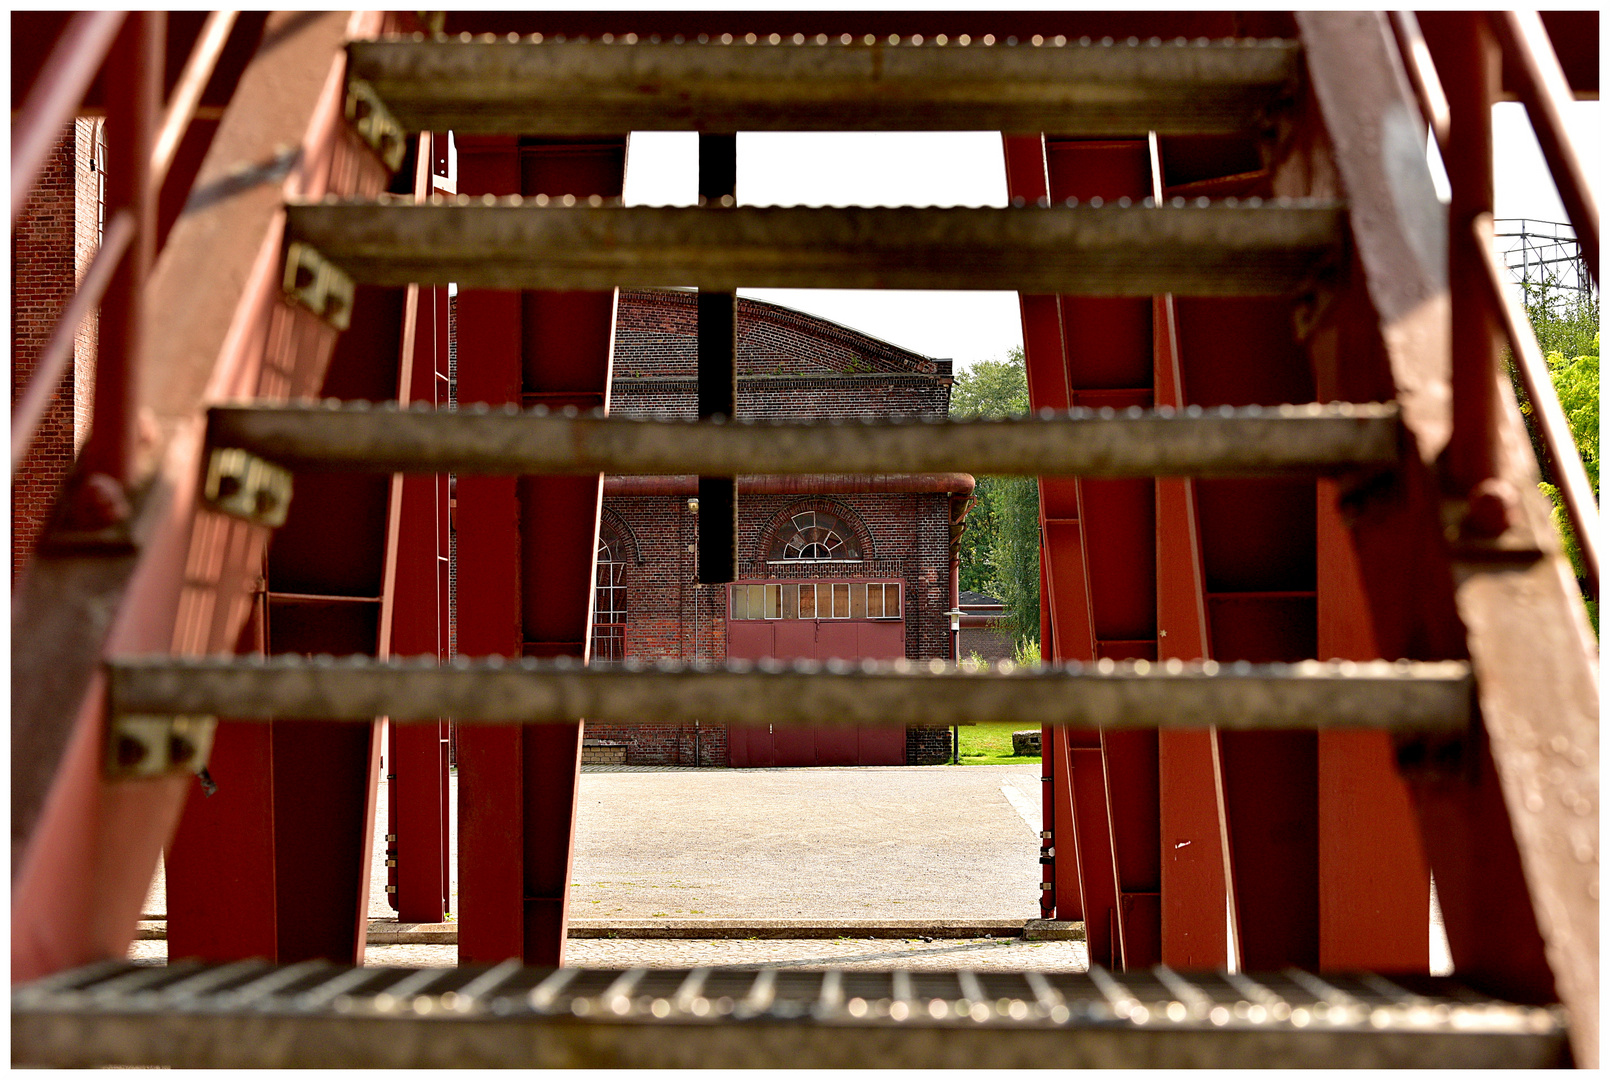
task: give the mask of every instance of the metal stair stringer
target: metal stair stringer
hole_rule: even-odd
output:
[[[1317,367],[1343,372],[1346,346],[1371,348],[1388,370],[1415,454],[1425,467],[1405,469],[1401,491],[1343,497],[1383,647],[1471,656],[1486,741],[1462,779],[1428,779],[1413,785],[1456,964],[1461,976],[1544,1000],[1556,992],[1573,1015],[1572,1041],[1578,1065],[1592,1068],[1598,1060],[1598,732],[1597,653],[1575,584],[1537,485],[1537,467],[1507,380],[1494,371],[1503,407],[1496,438],[1500,475],[1519,500],[1513,527],[1496,541],[1474,540],[1460,532],[1467,506],[1440,496],[1436,468],[1453,431],[1449,392],[1449,292],[1443,210],[1428,182],[1397,163],[1423,159],[1425,133],[1389,28],[1377,13],[1298,13],[1316,113],[1336,151],[1329,162],[1299,150],[1287,161],[1288,194],[1315,194],[1310,177],[1330,175],[1348,201],[1360,296],[1330,299],[1331,308],[1373,313],[1374,340],[1346,342],[1321,314],[1311,339]],[[1517,855],[1526,893],[1495,934],[1492,888]],[[1409,614],[1390,596],[1410,579],[1442,609]],[[1451,580],[1416,579],[1413,567],[1451,558]],[[1402,541],[1417,532],[1425,538],[1418,552]],[[1437,624],[1458,630],[1459,641],[1447,641]],[[1481,834],[1479,822],[1509,834]]]

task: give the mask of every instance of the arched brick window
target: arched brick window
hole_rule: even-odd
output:
[[[627,605],[625,552],[617,550],[618,544],[612,545],[608,536],[600,535],[597,549],[595,585],[595,604],[592,641],[592,658],[594,662],[617,662],[625,659],[625,637]]]
[[[863,557],[855,532],[838,516],[824,510],[807,510],[792,515],[787,526],[779,530],[769,556],[772,561],[807,562],[860,561]]]

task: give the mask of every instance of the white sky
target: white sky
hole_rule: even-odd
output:
[[[1005,206],[1006,188],[1000,137],[996,132],[920,133],[742,133],[738,142],[738,200],[745,205]],[[955,359],[958,370],[980,359],[1001,358],[1022,340],[1016,293],[964,291],[943,292],[770,289],[744,289],[741,294],[810,312],[928,356]],[[1494,109],[1496,216],[1566,221],[1522,106],[1507,103]],[[634,133],[630,145],[624,200],[631,205],[692,205],[697,195],[697,134],[688,133]],[[1577,102],[1567,118],[1585,168],[1603,202],[1602,113],[1599,102]],[[1434,165],[1434,176],[1441,186],[1440,168]]]

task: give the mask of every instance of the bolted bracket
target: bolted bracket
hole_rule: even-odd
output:
[[[322,318],[338,331],[349,328],[355,295],[355,285],[351,277],[328,261],[311,245],[298,241],[287,244],[282,289],[288,297]]]
[[[111,716],[108,727],[108,744],[104,764],[104,772],[108,779],[121,780],[144,779],[184,773],[199,773],[205,768],[216,728],[216,718],[209,716],[163,716],[129,714]]]
[[[374,150],[390,171],[395,172],[401,165],[406,155],[406,134],[371,86],[360,78],[349,78],[345,103],[345,116],[361,138]]]
[[[289,470],[259,458],[240,448],[219,448],[213,450],[209,459],[203,491],[204,503],[220,512],[267,528],[277,528],[285,523],[292,492],[292,475]]]

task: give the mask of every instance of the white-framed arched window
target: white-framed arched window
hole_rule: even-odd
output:
[[[616,551],[607,538],[601,535],[598,541],[596,561],[594,615],[592,638],[592,658],[594,662],[617,662],[625,659],[625,648],[627,601],[624,553]]]
[[[807,562],[861,561],[862,555],[854,541],[854,534],[843,521],[835,515],[822,511],[805,511],[791,516],[789,527],[782,532],[772,555],[772,561]]]

